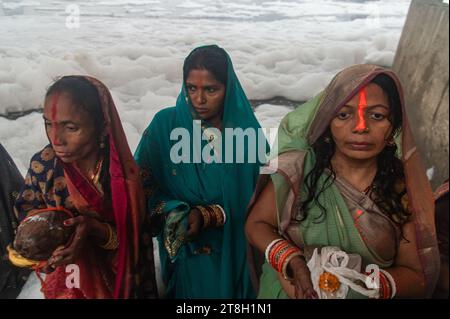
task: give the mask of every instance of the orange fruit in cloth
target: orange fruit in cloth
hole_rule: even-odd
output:
[[[338,278],[334,275],[328,272],[324,272],[320,275],[319,282],[319,288],[323,291],[329,293],[333,293],[337,291],[339,289],[341,284]]]

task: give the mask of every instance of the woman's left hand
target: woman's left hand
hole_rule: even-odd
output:
[[[57,266],[70,264],[75,263],[75,261],[80,254],[88,238],[90,231],[93,222],[97,221],[93,218],[81,215],[76,217],[68,219],[64,221],[64,226],[69,227],[75,227],[73,238],[69,245],[60,247],[55,250],[49,260],[49,264],[56,269]]]
[[[299,257],[295,257],[290,261],[289,266],[291,268],[293,275],[293,280],[292,284],[294,285],[295,291],[295,299],[318,299],[319,297],[317,293],[314,289],[311,279],[311,274],[305,260]]]
[[[188,241],[192,241],[193,240],[197,237],[201,230],[203,226],[203,218],[201,212],[196,208],[192,208],[188,216],[188,230],[186,236]]]

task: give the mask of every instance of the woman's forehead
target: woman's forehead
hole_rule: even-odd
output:
[[[56,121],[64,121],[81,122],[85,121],[90,117],[88,113],[82,108],[74,103],[71,98],[70,94],[63,92],[59,94],[57,93],[52,94],[46,98],[44,108],[44,116],[47,120]]]
[[[381,87],[374,83],[370,83],[370,84],[363,88],[352,97],[345,105],[352,106],[356,106],[360,105],[360,99],[364,96],[367,106],[382,104],[382,105],[389,106],[389,101],[388,96],[384,90]]]
[[[186,82],[193,82],[191,83],[199,82],[211,84],[215,84],[215,83],[219,82],[211,71],[204,69],[193,69],[189,71],[188,76],[186,80]]]

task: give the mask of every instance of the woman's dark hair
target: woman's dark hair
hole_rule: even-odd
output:
[[[68,93],[73,103],[85,111],[93,117],[96,130],[99,134],[98,137],[99,139],[104,126],[104,118],[101,106],[101,104],[98,92],[94,85],[84,78],[77,76],[64,76],[53,83],[47,91],[46,98],[55,93]]]
[[[404,185],[404,174],[402,162],[396,155],[397,151],[397,147],[395,143],[392,145],[388,144],[378,156],[378,168],[373,183],[370,188],[369,195],[382,212],[391,219],[394,223],[400,227],[405,223],[410,214],[402,203],[402,199],[406,192]],[[325,133],[312,145],[316,159],[315,167],[306,175],[304,184],[307,192],[306,198],[301,202],[300,211],[301,221],[306,219],[309,206],[313,203],[319,206],[322,212],[318,219],[321,219],[326,213],[325,208],[320,202],[319,197],[322,192],[333,184],[336,175],[331,164],[331,160],[336,147],[332,137],[330,126]],[[388,97],[390,106],[391,114],[389,120],[392,124],[393,130],[391,137],[393,137],[401,130],[402,122],[402,114],[400,98],[397,89],[396,85],[392,78],[384,74],[380,74],[370,83],[374,83],[381,87]],[[320,189],[317,188],[319,179],[327,168],[332,173],[327,176],[325,181]]]
[[[203,69],[208,71],[212,73],[217,80],[223,84],[226,85],[228,77],[227,74],[227,56],[225,50],[217,46],[213,45],[198,48],[193,51],[186,59],[183,66],[183,81],[185,84],[190,71],[194,69]]]

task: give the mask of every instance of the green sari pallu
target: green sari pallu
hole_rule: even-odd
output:
[[[261,134],[260,126],[233,69],[232,62],[227,54],[227,79],[221,137],[215,132],[214,140],[210,139],[212,130],[205,121],[201,120],[201,127],[193,125],[193,120],[198,119],[191,104],[184,83],[175,107],[166,108],[157,113],[144,134],[135,154],[135,158],[143,172],[146,191],[148,198],[148,209],[153,221],[157,219],[158,214],[163,217],[159,229],[155,230],[159,244],[162,277],[167,289],[166,298],[255,298],[255,292],[251,283],[247,261],[244,222],[248,203],[254,191],[260,168],[264,163],[268,146],[264,135],[261,149],[246,138],[242,149],[237,149],[235,138],[231,148],[225,142],[224,129],[252,129]],[[191,208],[197,205],[206,206],[213,204],[222,205],[226,215],[226,224],[222,227],[203,229],[195,240],[188,242],[185,237],[188,225],[187,219]],[[211,155],[216,154],[215,160],[208,164],[208,156],[202,159],[201,152]],[[182,155],[182,162],[172,161],[174,154]],[[236,162],[243,151],[246,155],[243,161]],[[222,151],[216,142],[222,142]],[[190,151],[182,152],[185,145]],[[186,143],[180,144],[180,136]],[[181,127],[182,131],[173,131]],[[230,155],[234,160],[229,162]],[[203,133],[203,140],[199,141]]]

